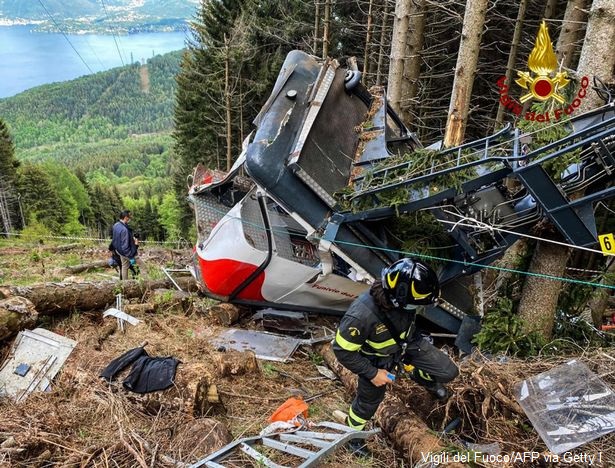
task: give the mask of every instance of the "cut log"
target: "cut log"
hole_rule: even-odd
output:
[[[106,320],[102,326],[98,328],[96,336],[89,337],[85,342],[85,348],[100,351],[103,343],[113,334],[117,331],[117,320],[113,319],[114,320]]]
[[[218,324],[227,327],[238,321],[240,316],[241,312],[240,308],[232,304],[226,303],[221,303],[210,307],[208,311],[209,316]]]
[[[255,354],[251,351],[245,351],[241,352],[232,350],[217,355],[217,359],[219,374],[223,377],[234,376],[252,373],[256,373],[260,372]]]
[[[21,297],[13,297],[0,300],[0,341],[17,333],[21,330],[26,328],[33,327],[36,323],[38,318],[38,314],[32,302],[25,298]]]
[[[438,453],[447,447],[418,416],[410,411],[402,401],[388,392],[375,415],[375,422],[391,440],[397,449],[402,452],[405,460],[413,466],[429,453]],[[355,394],[357,385],[357,377],[341,365],[337,360],[329,343],[315,347],[322,356],[327,365],[336,373],[349,393]],[[448,463],[446,467],[459,468],[466,466],[460,463]]]
[[[148,281],[128,280],[123,282],[113,281],[74,283],[46,283],[27,286],[6,286],[0,287],[0,299],[18,296],[26,298],[31,301],[40,315],[51,315],[57,313],[70,311],[74,309],[81,310],[90,310],[101,309],[110,304],[114,303],[116,294],[122,292],[124,299],[142,297],[149,291],[162,288],[175,288],[169,280],[152,280]],[[196,284],[191,277],[176,280],[184,290],[196,290]]]
[[[100,268],[108,268],[109,266],[107,260],[100,260],[94,262],[83,264],[72,266],[64,267],[64,271],[71,274],[76,274]]]

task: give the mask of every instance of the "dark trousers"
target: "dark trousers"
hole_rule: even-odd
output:
[[[459,373],[458,368],[450,358],[424,338],[410,341],[403,359],[404,364],[412,364],[426,381],[432,381],[443,383],[453,380]],[[385,395],[386,386],[376,387],[369,380],[363,377],[359,377],[358,382],[357,393],[350,407],[348,423],[351,427],[361,430],[367,421],[372,418]],[[376,367],[391,370],[395,363],[393,358],[376,358],[372,361]],[[372,356],[367,356],[371,360]]]

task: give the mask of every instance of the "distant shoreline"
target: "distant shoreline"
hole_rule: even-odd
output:
[[[186,19],[180,18],[175,18],[152,21],[148,21],[120,24],[112,27],[108,25],[102,24],[94,25],[87,21],[78,22],[78,21],[68,24],[64,23],[65,29],[61,30],[47,20],[19,19],[12,19],[0,18],[0,27],[32,26],[32,32],[43,33],[61,33],[82,35],[91,34],[126,35],[151,32],[155,33],[176,32],[180,32],[185,31],[188,27],[188,23]]]
[[[16,19],[12,19],[0,18],[0,27],[21,26],[36,25],[46,22],[42,20],[34,20]]]

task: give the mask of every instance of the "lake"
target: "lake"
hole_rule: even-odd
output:
[[[109,69],[136,61],[142,61],[155,55],[162,54],[183,48],[186,37],[186,32],[141,33],[119,36],[88,34],[81,35],[69,34],[67,36],[83,60],[82,61],[61,33],[49,33],[31,32],[32,26],[0,26],[0,98],[11,96],[30,88],[44,84],[73,79],[90,73],[83,61],[95,72]]]

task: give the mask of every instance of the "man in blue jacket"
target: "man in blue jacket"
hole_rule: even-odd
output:
[[[112,238],[112,246],[115,251],[120,257],[121,261],[120,278],[121,280],[128,279],[128,271],[131,265],[135,263],[135,257],[137,253],[137,246],[135,238],[131,229],[128,224],[131,218],[131,211],[125,210],[119,214],[119,221],[114,224]]]

